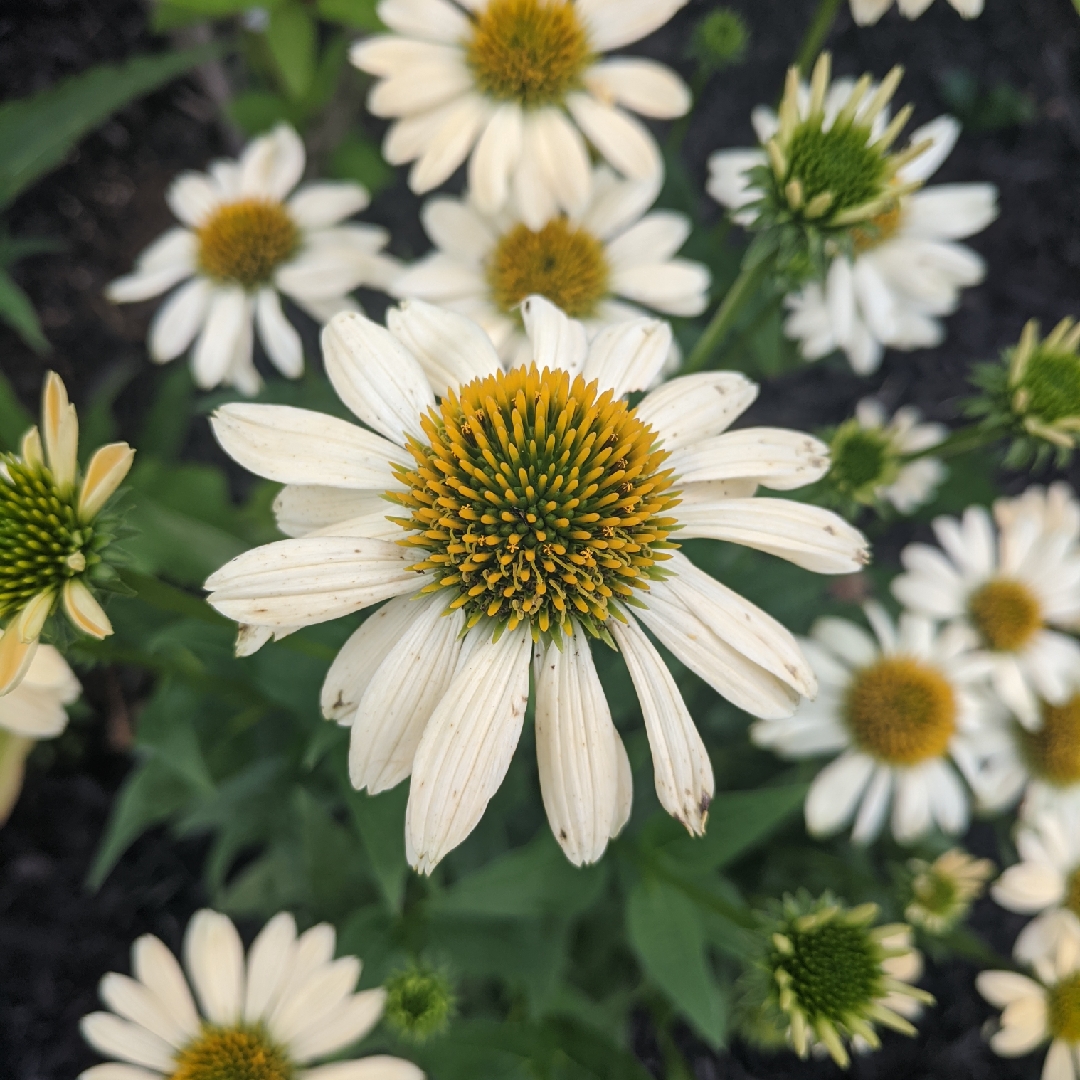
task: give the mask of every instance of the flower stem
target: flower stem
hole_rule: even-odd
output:
[[[825,42],[833,25],[841,0],[819,0],[815,14],[801,44],[795,61],[802,75],[806,76]]]
[[[746,302],[755,292],[775,261],[771,253],[762,255],[757,252],[753,243],[744,256],[738,277],[726,293],[722,302],[681,369],[680,374],[690,374],[705,369],[716,350],[730,330]]]
[[[941,442],[903,457],[903,461],[907,463],[929,457],[938,458],[947,458],[982,448],[996,441],[997,437],[992,433],[988,432],[980,425],[971,425],[954,430]]]

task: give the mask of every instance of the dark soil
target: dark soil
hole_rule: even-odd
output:
[[[948,87],[967,77],[984,92],[1005,84],[1031,103],[1033,117],[1024,123],[967,131],[937,180],[989,180],[1001,190],[1001,219],[971,242],[989,264],[986,284],[966,292],[943,347],[911,354],[891,353],[872,380],[858,380],[840,360],[802,368],[768,385],[755,409],[755,420],[809,429],[840,421],[865,394],[878,391],[888,402],[912,401],[934,418],[954,422],[968,367],[1014,341],[1027,318],[1037,316],[1048,326],[1076,310],[1080,262],[1080,23],[1069,0],[990,0],[981,19],[967,24],[941,0],[914,24],[890,12],[876,28],[858,30],[844,11],[830,43],[841,73],[883,72],[898,61],[908,70],[901,96],[916,103],[916,124],[946,111]],[[176,948],[186,919],[200,902],[198,845],[180,845],[160,833],[146,836],[128,852],[101,890],[91,896],[83,884],[112,801],[129,763],[122,746],[124,708],[105,682],[89,680],[90,717],[32,758],[22,799],[0,835],[0,1076],[21,1080],[68,1080],[95,1060],[78,1037],[77,1018],[94,1007],[97,980],[108,970],[126,970],[129,943],[142,932],[152,931]],[[130,107],[84,141],[70,161],[19,200],[8,218],[14,236],[49,236],[63,243],[61,252],[25,259],[15,275],[33,300],[55,352],[42,360],[0,327],[0,367],[32,409],[46,368],[61,373],[79,405],[117,369],[134,373],[117,404],[123,436],[132,437],[158,376],[146,361],[143,343],[153,304],[114,308],[101,297],[105,283],[129,269],[136,254],[171,223],[162,197],[169,180],[183,168],[198,168],[228,147],[203,83],[192,75]],[[147,29],[145,8],[135,0],[9,0],[0,6],[0,101],[23,96],[93,65],[164,47]],[[754,33],[747,60],[711,79],[688,130],[685,159],[693,182],[702,189],[707,155],[716,147],[751,144],[750,107],[774,100],[813,8],[812,0],[733,0]],[[973,966],[959,961],[929,970],[927,984],[940,1003],[922,1022],[918,1039],[887,1038],[885,1051],[857,1061],[850,1074],[864,1080],[935,1077],[966,1080],[1036,1076],[1039,1061],[1001,1062],[986,1048],[982,1028],[990,1013],[973,990]],[[719,1058],[685,1038],[698,1080],[839,1076],[832,1064],[761,1055],[741,1046]],[[415,224],[416,202],[400,183],[377,200],[369,217],[392,226],[396,253],[414,257],[423,243]],[[692,75],[685,53],[691,26],[712,3],[695,0],[649,43],[649,51]],[[1005,952],[1018,925],[987,901],[975,913],[974,928]],[[640,1056],[660,1074],[661,1058],[644,1025],[634,1037]],[[192,452],[212,452],[197,434]]]

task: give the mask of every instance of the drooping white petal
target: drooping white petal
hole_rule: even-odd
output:
[[[668,323],[650,319],[637,319],[602,329],[590,345],[581,373],[587,382],[597,380],[601,389],[610,388],[616,398],[652,385],[660,373],[671,349],[672,333]]]
[[[221,191],[218,185],[206,175],[193,172],[182,173],[175,179],[166,192],[165,200],[176,217],[186,225],[196,228],[200,227],[221,204],[223,200]]]
[[[856,751],[848,751],[825,767],[815,779],[808,794],[805,806],[805,814],[808,830],[815,835],[828,835],[839,830],[854,816],[856,807],[873,773],[874,763],[867,755]]]
[[[829,469],[828,447],[818,439],[805,434],[784,429],[764,428],[746,428],[699,440],[673,453],[668,463],[682,482],[689,483],[748,478],[776,490],[789,490],[805,486],[822,477]]]
[[[151,359],[159,364],[174,359],[187,349],[204,323],[214,291],[213,285],[204,278],[197,277],[188,282],[167,298],[155,314],[150,326],[148,338]]]
[[[675,511],[681,524],[680,539],[703,538],[730,541],[773,554],[818,573],[843,574],[856,572],[869,563],[869,551],[865,537],[837,515],[821,508],[782,499],[764,498],[719,500],[714,507],[677,507]]]
[[[157,996],[140,982],[121,974],[110,972],[102,978],[99,989],[100,998],[113,1012],[139,1026],[175,1048],[179,1048],[187,1042],[194,1033],[176,1020]]]
[[[568,317],[544,297],[534,294],[522,302],[521,311],[526,332],[532,345],[532,358],[538,369],[566,370],[573,376],[582,370],[588,354],[588,342],[584,328],[581,323]]]
[[[384,1007],[386,991],[380,987],[352,995],[294,1039],[291,1045],[293,1056],[298,1062],[306,1062],[336,1053],[365,1036],[378,1022]],[[314,1077],[320,1080],[399,1080],[422,1080],[423,1074],[416,1066],[396,1058],[374,1056],[356,1061],[339,1062],[303,1072],[304,1080]],[[359,1068],[371,1064],[371,1068]]]
[[[282,374],[291,378],[297,378],[302,374],[304,361],[302,344],[299,334],[283,314],[278,293],[272,288],[263,288],[257,295],[255,305],[255,320],[260,339],[270,359]]]
[[[611,165],[622,174],[633,179],[648,179],[657,175],[662,170],[662,161],[652,137],[640,122],[618,107],[610,106],[585,93],[573,93],[567,96],[567,107],[587,137]]]
[[[435,406],[435,398],[419,361],[388,331],[360,314],[344,313],[334,317],[322,332],[322,347],[327,374],[338,395],[361,420],[394,442],[402,443],[407,435],[426,442],[420,422],[420,416]]]
[[[352,722],[349,758],[350,779],[354,787],[375,794],[395,786],[411,772],[413,760],[430,716],[449,688],[458,661],[465,621],[461,610],[446,614],[447,597],[439,592],[412,603],[412,619],[374,673],[361,698]]]
[[[381,492],[368,490],[350,490],[334,487],[311,485],[287,485],[278,493],[273,505],[275,520],[280,531],[289,537],[297,538],[319,531],[332,536],[332,526],[348,522],[353,519],[381,514],[395,514],[395,506],[386,500]]]
[[[631,618],[625,623],[613,619],[609,621],[610,630],[625,660],[641,706],[653,760],[656,791],[660,804],[695,836],[704,832],[709,807],[714,791],[714,780],[708,754],[670,671],[636,621]]]
[[[242,466],[257,475],[286,484],[318,484],[353,489],[372,489],[379,492],[400,489],[401,485],[394,477],[390,463],[408,464],[411,459],[393,443],[338,418],[298,408],[242,403],[228,403],[216,411],[211,418],[212,432],[222,448]]]
[[[620,763],[615,744],[617,736],[584,632],[579,631],[566,636],[561,645],[537,646],[536,662],[536,732],[537,758],[542,798],[552,832],[569,859],[576,867],[595,862],[602,856],[608,842],[617,807]]]
[[[641,115],[655,118],[668,119],[684,115],[690,108],[692,100],[689,88],[672,70],[651,60],[637,57],[619,57],[604,60],[590,68],[585,77],[586,86],[596,97],[609,102],[616,102]]]
[[[758,386],[741,374],[733,372],[706,372],[676,378],[652,391],[641,401],[636,410],[637,416],[656,431],[664,448],[670,452],[693,446],[702,440],[721,434],[745,411],[757,396]]]
[[[277,541],[239,555],[207,579],[208,602],[223,615],[238,622],[263,626],[294,627],[327,621],[416,589],[417,575],[408,568],[416,557],[397,544],[381,540],[330,536]]]
[[[571,215],[581,214],[588,202],[591,185],[591,169],[585,141],[560,109],[546,108],[536,111],[527,117],[525,130],[526,140],[524,151],[536,165],[556,204]],[[530,202],[519,207],[522,218],[531,229],[538,230],[544,225],[549,216],[544,205]]]
[[[265,1021],[268,1031],[275,1040],[288,1046],[298,1037],[317,1027],[321,1019],[346,1001],[355,986],[360,973],[361,963],[355,956],[344,956],[315,970],[300,984],[289,988],[280,998]]]
[[[392,334],[420,363],[433,391],[442,397],[448,389],[456,390],[474,379],[496,374],[501,370],[498,356],[487,334],[473,320],[419,300],[406,300],[398,307],[387,311],[387,325]]]
[[[521,732],[528,695],[530,635],[524,623],[511,631],[507,629],[496,643],[478,641],[430,718],[415,756],[406,820],[406,854],[416,871],[429,874],[445,854],[463,841],[472,831],[504,777]],[[471,633],[490,636],[490,629],[481,625]]]
[[[153,1070],[157,1073],[171,1073],[173,1065],[173,1057],[170,1045],[141,1026],[124,1020],[112,1013],[94,1012],[83,1017],[80,1023],[80,1030],[86,1041],[100,1053]]]
[[[251,302],[240,287],[229,286],[212,290],[204,323],[195,348],[192,363],[196,385],[202,389],[210,389],[220,384],[227,374],[239,344],[244,340],[245,332],[250,336],[251,316]]]
[[[523,137],[523,112],[518,102],[504,102],[493,111],[477,143],[469,163],[469,194],[477,208],[486,214],[493,214],[502,209],[509,197],[511,176],[521,156]]]
[[[492,105],[477,95],[469,92],[438,111],[442,120],[410,171],[409,187],[418,194],[423,194],[444,182],[465,160],[491,114]]]

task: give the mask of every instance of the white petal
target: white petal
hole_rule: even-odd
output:
[[[636,319],[608,327],[600,331],[593,340],[581,373],[587,382],[597,380],[601,389],[611,388],[616,398],[651,386],[661,372],[671,349],[672,333],[668,323],[649,319]]]
[[[429,718],[448,689],[460,655],[465,619],[460,610],[447,614],[448,595],[441,591],[417,600],[412,606],[412,618],[367,685],[353,719],[349,755],[350,778],[354,788],[369,790],[373,795],[393,787],[410,774],[415,755]]]
[[[368,98],[368,109],[374,115],[380,117],[406,116],[425,112],[441,106],[468,93],[474,84],[472,75],[462,60],[460,51],[453,48],[445,48],[437,52],[433,49],[421,64],[408,65],[397,70],[389,77],[382,79],[373,86]]]
[[[758,387],[742,374],[731,372],[705,372],[674,379],[649,393],[639,404],[636,411],[639,418],[656,430],[664,449],[671,451],[694,445],[700,440],[721,434],[757,397]]]
[[[1061,872],[1054,867],[1044,863],[1022,862],[1006,869],[992,887],[991,892],[996,902],[1013,911],[1026,914],[1036,913],[1061,902],[1065,894],[1066,883]]]
[[[883,825],[892,788],[892,771],[886,766],[878,765],[863,796],[852,831],[852,842],[858,844],[870,843],[877,838]]]
[[[226,916],[204,909],[194,915],[185,934],[184,947],[185,964],[204,1016],[213,1024],[228,1025],[237,1023],[241,1019],[245,992],[245,970],[243,945],[234,925]]]
[[[628,228],[643,215],[653,203],[658,195],[661,177],[654,177],[643,180],[628,180],[620,178],[607,166],[599,166],[593,170],[592,195],[589,205],[581,219],[581,226],[595,236],[603,240],[609,240]]]
[[[419,362],[433,390],[440,396],[444,396],[448,388],[455,391],[475,379],[497,374],[501,369],[498,356],[487,334],[473,320],[419,300],[406,300],[398,307],[387,311],[387,325],[390,331]]]
[[[246,991],[243,1012],[243,1021],[249,1024],[259,1022],[275,1002],[277,993],[287,977],[292,960],[296,934],[295,920],[290,913],[282,912],[273,917],[263,928],[252,944],[247,963]]]
[[[88,1043],[102,1054],[154,1070],[158,1073],[171,1073],[173,1068],[172,1050],[168,1044],[139,1025],[128,1022],[110,1013],[94,1012],[83,1017],[80,1023],[81,1033]]]
[[[161,1074],[157,1072],[152,1072],[134,1065],[116,1062],[109,1062],[90,1067],[79,1074],[78,1080],[161,1080]]]
[[[223,615],[238,622],[266,626],[292,627],[328,621],[417,588],[417,573],[408,569],[416,557],[397,544],[380,540],[330,536],[278,541],[239,555],[207,579],[208,602]]]
[[[561,648],[554,643],[538,648],[536,658],[536,730],[537,758],[542,798],[552,831],[568,858],[576,867],[598,861],[606,848],[616,812],[619,762],[615,744],[617,737],[584,631],[579,631],[565,637]]]
[[[413,593],[395,598],[368,616],[342,647],[327,673],[320,695],[320,706],[324,717],[350,723],[366,689],[381,663],[394,647],[415,617],[418,601]]]
[[[720,639],[692,608],[665,582],[652,582],[645,600],[648,607],[635,610],[635,614],[677,658],[733,704],[755,716],[769,718],[791,715],[798,703],[799,696],[783,682]]]
[[[510,179],[522,153],[523,115],[518,102],[506,102],[497,107],[488,121],[477,143],[469,164],[469,194],[477,208],[487,214],[492,214],[503,208],[509,196]]]
[[[1043,988],[1027,976],[1012,971],[982,971],[976,977],[976,986],[982,996],[992,1005],[1001,1008],[1025,998],[1042,996]]]
[[[867,755],[850,750],[825,767],[814,780],[806,800],[805,813],[808,830],[815,835],[828,835],[840,830],[853,816],[857,805],[874,771],[874,763]]]
[[[345,527],[358,518],[370,519],[395,513],[393,505],[386,500],[381,492],[365,490],[352,490],[314,485],[288,485],[282,489],[274,500],[273,509],[278,529],[288,537],[297,538],[318,532],[324,535],[335,535],[334,527]]]
[[[444,182],[468,156],[491,113],[491,105],[475,94],[467,94],[438,111],[442,122],[428,142],[426,148],[416,161],[409,174],[409,187],[418,194],[423,194]]]
[[[270,359],[282,374],[291,378],[299,377],[303,371],[303,347],[299,335],[283,314],[277,292],[272,287],[259,290],[255,305],[255,320],[260,339]]]
[[[412,460],[399,447],[355,425],[328,415],[291,407],[230,402],[217,410],[210,419],[214,436],[225,451],[242,466],[263,477],[287,484],[319,484],[354,489],[373,489],[379,492],[400,489],[401,485],[394,477],[390,463],[408,464]]]
[[[197,1031],[188,1030],[171,1015],[166,1007],[153,992],[136,980],[111,971],[102,978],[99,989],[100,998],[113,1012],[143,1028],[175,1048],[184,1045]]]
[[[460,10],[446,0],[381,0],[376,9],[379,19],[395,33],[437,42],[457,42],[468,37],[470,24]]]
[[[930,829],[933,822],[931,808],[930,773],[924,766],[910,769],[898,770],[892,818],[892,832],[897,841],[903,844],[910,843],[922,836]]]
[[[424,1074],[420,1068],[409,1061],[384,1055],[377,1055],[358,1060],[338,1062],[305,1071],[302,1080],[424,1080]]]
[[[569,318],[544,297],[535,295],[527,298],[521,305],[521,312],[526,332],[531,343],[533,361],[539,369],[566,370],[573,376],[582,371],[588,352],[587,336],[581,323]]]
[[[530,636],[524,623],[512,631],[505,631],[497,643],[482,641],[457,673],[429,720],[415,757],[406,820],[406,853],[410,862],[419,873],[429,873],[445,854],[463,841],[472,831],[504,777],[519,738],[528,697]],[[490,635],[491,629],[481,624],[472,634]]]
[[[166,192],[166,201],[176,217],[186,225],[196,228],[202,225],[207,219],[222,203],[222,193],[218,185],[204,174],[189,172],[177,177]]]
[[[164,362],[174,359],[185,351],[194,339],[205,319],[214,290],[212,284],[204,278],[195,278],[181,287],[164,302],[155,315],[149,330],[149,346],[151,357],[155,362]]]
[[[400,444],[407,435],[427,442],[419,418],[436,404],[434,396],[418,360],[388,331],[360,314],[344,313],[334,317],[322,332],[322,345],[327,375],[342,401],[364,422],[387,437]]]
[[[220,384],[228,372],[239,344],[243,341],[245,332],[250,333],[251,317],[251,304],[243,291],[239,286],[213,289],[204,324],[193,354],[193,372],[196,385],[202,389],[210,389]]]
[[[177,1026],[190,1037],[198,1032],[200,1023],[188,985],[177,959],[160,940],[151,935],[142,935],[132,946],[133,971],[136,978],[154,994]]]
[[[674,453],[668,463],[683,484],[744,478],[751,479],[775,490],[788,490],[804,486],[822,477],[829,469],[828,446],[809,435],[784,429],[762,428],[745,428],[698,441]]]
[[[961,124],[951,116],[943,115],[913,131],[909,139],[911,147],[928,140],[932,143],[927,150],[901,167],[897,174],[899,180],[904,183],[925,182],[935,173],[949,155],[959,138],[961,131]]]
[[[997,215],[997,190],[992,184],[965,184],[939,185],[917,192],[910,196],[904,212],[904,228],[905,234],[937,239],[960,239],[970,236],[986,227]]]
[[[671,211],[657,211],[649,214],[610,241],[607,247],[609,263],[616,269],[645,264],[660,264],[675,255],[689,235],[691,226],[687,216]]]
[[[425,203],[421,213],[421,218],[426,232],[436,246],[461,260],[480,262],[487,258],[497,241],[489,220],[483,217],[467,203],[460,200],[444,197],[435,197]]]
[[[323,181],[304,186],[289,199],[287,206],[290,215],[297,225],[305,229],[319,228],[335,225],[366,207],[371,200],[364,187],[358,183],[345,181]]]
[[[631,618],[625,623],[610,619],[610,629],[626,662],[641,707],[653,761],[656,792],[661,805],[695,836],[704,833],[709,808],[715,788],[713,774],[707,751],[669,669],[635,620]]]
[[[571,93],[566,100],[567,107],[588,139],[616,170],[631,179],[648,179],[657,175],[662,169],[662,161],[657,147],[651,136],[641,123],[619,108],[606,105],[589,95],[582,93]]]
[[[526,120],[524,153],[535,161],[557,205],[571,215],[581,214],[588,202],[591,185],[591,171],[587,149],[583,138],[561,110],[546,107],[530,115]],[[539,230],[547,221],[546,207],[523,205],[518,208],[524,221],[534,230]]]
[[[344,956],[318,968],[299,985],[291,987],[283,994],[266,1020],[267,1029],[273,1038],[293,1050],[292,1043],[318,1026],[324,1018],[347,1000],[358,980],[361,967],[360,961],[355,956]]]
[[[611,289],[618,295],[637,302],[669,315],[691,317],[702,313],[707,307],[710,272],[701,264],[681,259],[674,259],[663,263],[642,264],[614,270],[611,280]]]
[[[616,49],[642,38],[663,26],[688,0],[576,0],[576,9],[588,27],[590,43],[595,50],[599,52]]]
[[[765,163],[765,154],[759,150],[733,150],[716,151],[708,160],[709,174],[706,189],[715,200],[729,209],[737,211],[760,198],[761,192],[751,185],[749,174],[752,169]],[[756,211],[749,212],[756,217]]]
[[[395,296],[417,298],[457,307],[456,301],[466,298],[482,298],[488,296],[489,286],[480,269],[453,256],[435,250],[409,267],[397,278],[389,291]]]
[[[620,104],[634,112],[649,117],[668,119],[681,116],[689,111],[692,101],[690,90],[680,77],[668,68],[651,60],[633,57],[620,57],[602,61],[589,69],[585,76],[585,83],[590,92],[603,101]]]
[[[1069,1043],[1057,1037],[1051,1044],[1046,1056],[1040,1080],[1075,1080],[1076,1074],[1074,1070],[1071,1047]]]
[[[361,992],[349,998],[293,1042],[292,1047],[295,1059],[304,1062],[336,1053],[365,1036],[377,1023],[383,1011],[386,993],[381,987]],[[422,1080],[423,1074],[416,1066],[395,1058],[376,1056],[357,1061],[340,1062],[303,1072],[302,1077],[323,1080],[383,1080]]]
[[[240,185],[242,193],[247,196],[261,196],[276,200],[284,200],[300,180],[305,167],[305,153],[303,143],[297,133],[286,124],[280,124],[271,132],[251,142],[245,150],[240,160]]]
[[[680,539],[696,537],[731,541],[773,554],[818,573],[843,574],[856,572],[870,561],[865,537],[835,514],[820,508],[781,499],[765,498],[720,500],[712,507],[677,507],[676,512],[682,527]]]

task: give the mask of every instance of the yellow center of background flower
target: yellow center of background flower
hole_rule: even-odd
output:
[[[1076,868],[1070,874],[1067,880],[1065,895],[1063,902],[1064,906],[1075,914],[1080,916],[1080,868]]]
[[[202,272],[213,279],[251,289],[268,282],[277,268],[294,254],[300,243],[300,231],[284,207],[276,201],[252,197],[220,207],[197,231],[197,264]]]
[[[1042,706],[1042,722],[1038,732],[1021,731],[1030,767],[1043,779],[1057,786],[1069,786],[1080,782],[1080,693],[1058,707],[1044,702]]]
[[[176,1068],[168,1080],[293,1080],[296,1074],[292,1063],[283,1050],[272,1043],[260,1028],[226,1028],[207,1026],[197,1038],[176,1055]]]
[[[411,517],[395,520],[413,534],[400,542],[424,549],[425,557],[413,569],[435,573],[437,580],[424,591],[452,590],[451,609],[464,608],[470,627],[486,616],[511,629],[527,620],[535,637],[571,631],[571,619],[596,636],[607,636],[601,625],[612,613],[612,600],[635,604],[634,589],[648,589],[647,577],[658,576],[675,518],[666,515],[677,503],[670,471],[660,471],[668,453],[655,447],[655,433],[620,399],[577,376],[532,366],[476,380],[449,395],[421,420],[430,443],[409,440],[415,468],[394,467],[410,491],[386,496],[410,510]]]
[[[1025,647],[1042,626],[1042,617],[1039,603],[1028,587],[1019,582],[1004,578],[988,581],[970,597],[968,605],[971,618],[989,648],[1000,651],[1015,651]]]
[[[1048,1012],[1047,1017],[1048,1027],[1053,1038],[1058,1038],[1072,1044],[1080,1043],[1080,972],[1068,977],[1049,989],[1047,997]]]
[[[893,237],[899,229],[903,218],[901,201],[897,200],[893,205],[864,224],[854,228],[851,235],[856,254],[860,254],[878,247]]]
[[[560,0],[492,0],[475,19],[473,33],[466,46],[466,61],[480,90],[499,100],[514,100],[529,108],[561,103],[567,94],[580,85],[581,76],[592,57],[586,32],[578,17],[573,2]]]
[[[505,313],[513,313],[526,297],[536,294],[543,296],[572,318],[585,318],[593,315],[599,302],[607,295],[610,272],[603,244],[584,229],[576,228],[560,217],[548,222],[540,231],[533,231],[523,224],[516,225],[499,240],[487,267],[487,277],[495,305]]]
[[[856,744],[872,757],[893,766],[909,766],[941,756],[945,751],[955,730],[956,702],[952,688],[940,672],[911,658],[896,656],[883,659],[858,673],[849,690],[846,705],[846,717]]]

